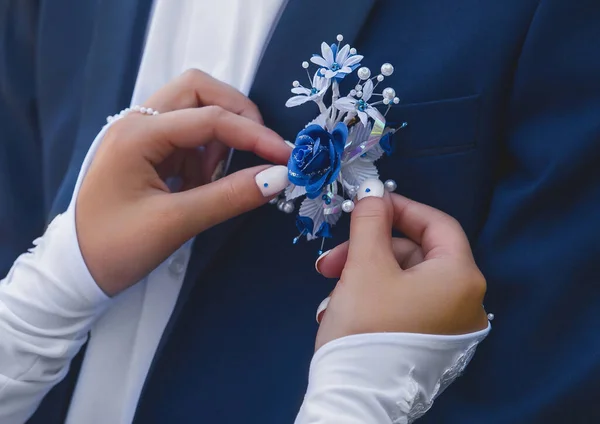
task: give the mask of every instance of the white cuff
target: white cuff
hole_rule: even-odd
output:
[[[303,404],[295,424],[365,423],[410,423],[425,413],[431,406],[434,400],[464,369],[473,355],[479,342],[487,336],[491,328],[489,323],[487,329],[464,335],[448,336],[402,333],[383,333],[354,335],[335,340],[325,345],[316,352],[311,363],[308,389]]]

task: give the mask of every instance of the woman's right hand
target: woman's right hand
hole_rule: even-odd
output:
[[[257,107],[245,96],[233,88],[199,71],[190,70],[158,91],[143,105],[161,112],[154,116],[132,113],[114,123],[107,132],[82,183],[76,202],[76,225],[79,244],[86,264],[92,276],[103,291],[112,297],[143,278],[188,240],[208,228],[266,203],[288,185],[287,168],[283,166],[261,166],[245,169],[220,179],[214,178],[221,170],[230,147],[253,152],[270,161],[281,164],[287,163],[291,150],[277,134],[263,126]],[[171,190],[165,181],[174,177],[179,181],[179,191]]]

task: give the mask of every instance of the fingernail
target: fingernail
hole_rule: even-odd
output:
[[[315,263],[315,268],[318,273],[321,273],[318,266],[319,262],[332,251],[330,250],[328,250],[321,254],[317,259]]]
[[[360,200],[366,197],[383,197],[384,193],[384,184],[380,180],[376,179],[367,179],[361,183],[357,192],[357,198],[360,202]]]
[[[211,182],[217,181],[219,179],[223,177],[224,173],[224,167],[225,161],[221,160],[217,165],[215,168],[211,177]]]
[[[288,140],[284,140],[285,143],[289,146],[293,148],[295,148],[296,147],[294,143],[293,143]]]
[[[327,297],[322,301],[317,309],[316,316],[316,320],[319,325],[330,301],[331,297]]]
[[[256,175],[255,180],[257,185],[264,197],[269,197],[282,191],[289,185],[287,166],[277,165],[263,171]]]

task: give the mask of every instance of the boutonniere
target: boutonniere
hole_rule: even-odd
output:
[[[288,175],[290,183],[283,196],[272,201],[282,211],[292,214],[295,210],[295,200],[303,197],[295,223],[300,233],[293,241],[297,243],[303,236],[310,240],[322,238],[320,254],[326,238],[332,237],[332,228],[344,212],[350,213],[354,208],[353,200],[361,183],[368,179],[379,179],[379,174],[375,162],[385,155],[392,154],[392,136],[399,129],[405,127],[406,123],[397,128],[386,127],[386,114],[392,106],[400,101],[392,87],[386,87],[377,93],[377,89],[385,79],[393,74],[395,68],[389,63],[382,64],[379,74],[373,76],[370,69],[361,65],[363,57],[347,44],[342,47],[343,35],[337,35],[338,42],[331,45],[322,42],[320,55],[316,54],[309,61],[318,68],[312,73],[309,62],[301,63],[308,76],[308,85],[304,86],[298,81],[293,81],[292,96],[286,103],[286,107],[294,107],[309,103],[317,104],[319,115],[298,133],[288,164]],[[356,70],[357,84],[345,95],[340,94],[340,81],[351,77]],[[396,182],[389,180],[384,183],[387,190],[392,191],[396,189]]]

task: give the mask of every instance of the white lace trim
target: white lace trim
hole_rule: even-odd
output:
[[[435,386],[430,400],[426,399],[423,392],[418,389],[418,384],[415,382],[411,372],[410,378],[416,390],[416,392],[408,402],[406,399],[398,403],[399,407],[404,410],[404,405],[411,404],[406,412],[407,416],[402,420],[398,419],[392,424],[411,424],[426,413],[433,405],[435,399],[457,378],[461,375],[474,355],[479,342],[478,341],[471,344],[456,360],[453,365],[446,369]]]

